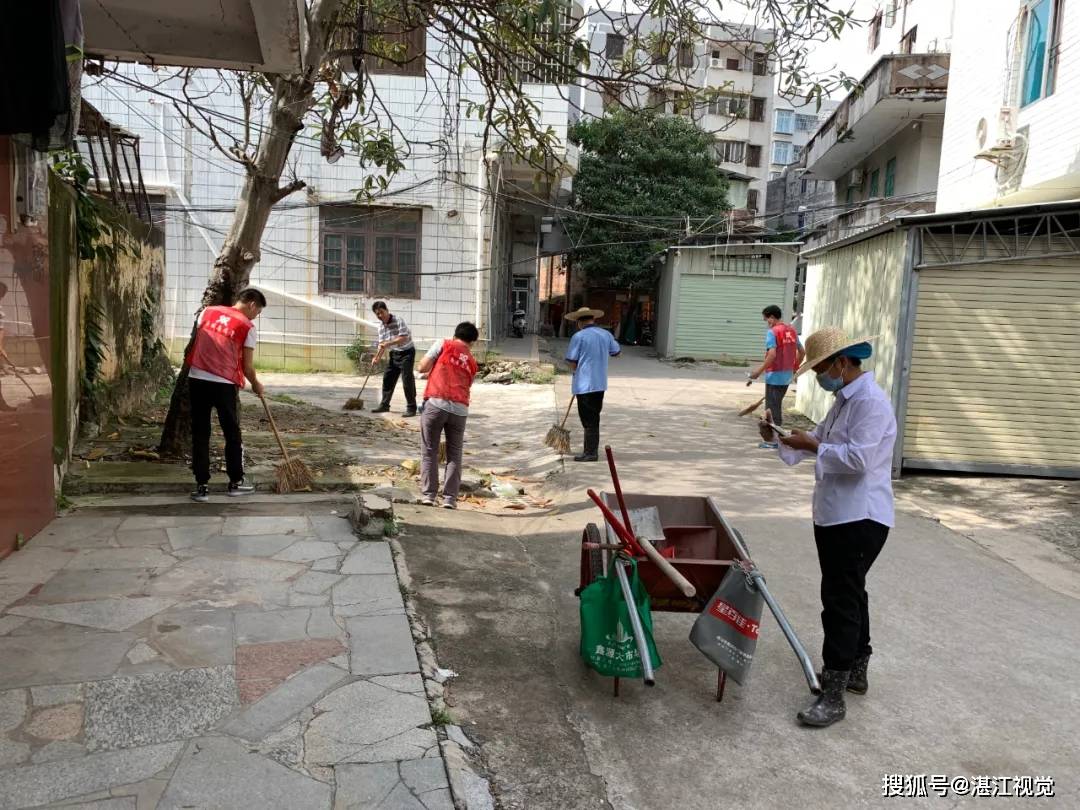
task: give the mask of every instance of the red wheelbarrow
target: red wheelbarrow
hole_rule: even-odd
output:
[[[588,492],[603,514],[607,530],[602,533],[596,523],[589,523],[582,533],[579,592],[614,567],[621,578],[626,578],[617,560],[633,557],[654,611],[700,614],[732,565],[738,565],[746,574],[765,601],[800,662],[811,693],[820,693],[820,684],[812,662],[784,614],[766,587],[764,577],[755,565],[742,538],[725,518],[716,500],[709,496],[674,496],[622,493],[612,452],[610,447],[606,448],[615,493]],[[718,669],[716,700],[722,701],[727,678],[724,670]],[[655,682],[643,651],[644,680],[648,686]],[[633,621],[636,615],[631,598],[627,600]],[[618,696],[619,678],[614,678],[614,693]]]

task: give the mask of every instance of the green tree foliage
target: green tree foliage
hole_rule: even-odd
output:
[[[592,283],[636,287],[649,286],[655,279],[657,253],[677,240],[689,216],[693,234],[719,232],[729,206],[726,199],[727,183],[715,160],[712,136],[684,117],[621,109],[603,118],[583,120],[571,128],[571,140],[581,148],[580,165],[574,180],[573,211],[566,220],[567,231],[575,245],[574,259]]]

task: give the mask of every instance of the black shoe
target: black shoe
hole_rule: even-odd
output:
[[[846,687],[847,691],[856,694],[863,695],[867,693],[868,689],[868,668],[869,656],[863,656],[856,659],[853,664],[849,680]]]
[[[255,486],[249,482],[244,478],[236,482],[231,482],[228,486],[227,495],[231,497],[238,497],[252,494],[255,490]]]
[[[818,696],[810,707],[798,713],[797,718],[802,724],[816,727],[826,727],[843,719],[846,714],[846,708],[844,700],[844,694],[849,678],[850,672],[824,669],[821,674],[822,693]]]
[[[583,453],[578,455],[574,456],[573,461],[578,462],[598,462],[598,454],[593,454]]]
[[[190,496],[193,501],[203,503],[209,501],[208,485],[204,484],[199,484]]]
[[[407,408],[403,415],[404,417],[409,418],[417,416],[417,410],[415,406]]]
[[[379,405],[379,406],[371,411],[375,414],[388,413],[390,410],[389,405]]]

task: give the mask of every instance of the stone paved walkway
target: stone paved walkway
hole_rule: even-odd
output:
[[[0,809],[67,806],[100,810],[148,810],[152,808],[399,808],[437,810],[454,807],[390,549],[379,523],[362,538],[326,504],[298,504],[289,515],[254,506],[216,514],[234,505],[193,505],[146,514],[107,508],[58,519],[29,545],[0,564]]]

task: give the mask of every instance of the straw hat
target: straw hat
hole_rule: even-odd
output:
[[[876,339],[877,335],[854,338],[849,338],[842,329],[830,326],[821,328],[810,335],[805,341],[805,361],[795,374],[799,376],[810,370],[816,365],[849,347]]]
[[[575,311],[565,315],[565,319],[571,321],[577,321],[583,318],[592,317],[590,318],[597,319],[602,318],[605,312],[598,310],[594,310],[587,307],[582,307]]]

